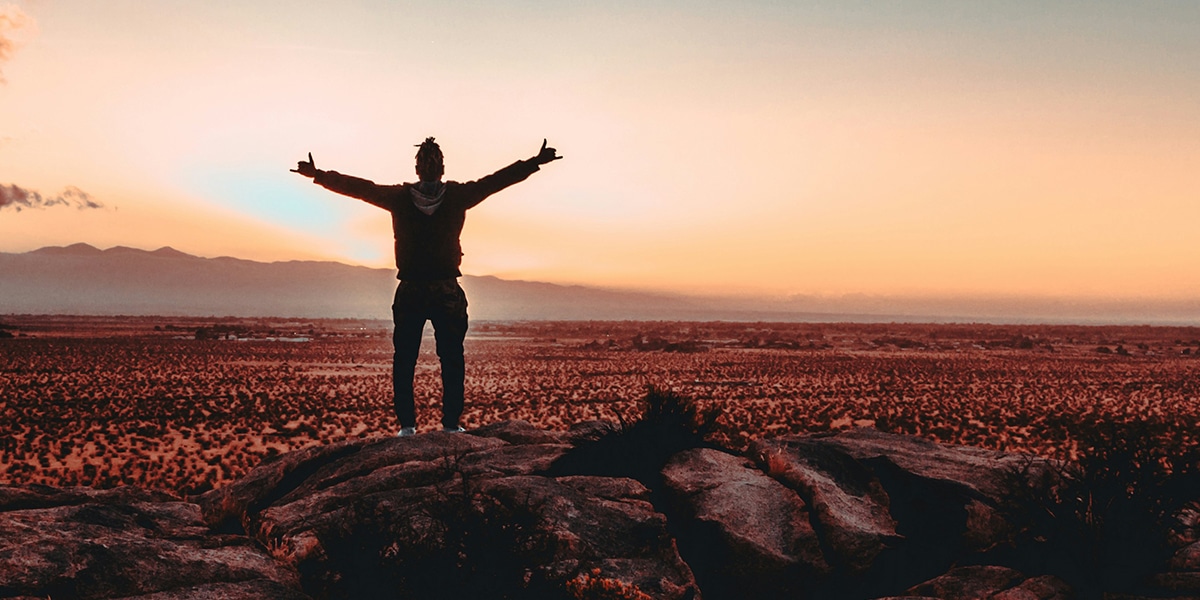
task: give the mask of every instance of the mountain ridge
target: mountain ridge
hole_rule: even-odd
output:
[[[0,314],[38,314],[354,318],[391,319],[389,308],[396,283],[394,270],[353,265],[332,261],[296,260],[265,262],[228,256],[200,257],[166,246],[151,251],[119,245],[104,250],[83,242],[64,246],[49,246],[22,253],[0,253]],[[755,298],[612,289],[534,281],[504,279],[490,275],[466,275],[460,280],[470,300],[473,320],[564,320],[886,322],[1034,324],[1200,325],[1200,298],[1133,298],[1026,296],[896,296],[863,294],[825,295],[795,294],[780,298]]]
[[[166,246],[151,251],[119,245],[104,250],[83,242],[64,246],[49,246],[22,253],[0,253],[0,313],[53,314],[219,316],[269,316],[390,319],[390,302],[396,283],[394,270],[353,265],[332,261],[294,260],[266,262],[228,256],[200,257]],[[580,286],[467,275],[460,281],[470,297],[472,318],[488,320],[670,320],[678,313],[704,310],[685,298],[662,294],[608,290]]]

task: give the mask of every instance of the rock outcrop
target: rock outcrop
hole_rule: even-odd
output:
[[[308,598],[300,589],[297,573],[285,563],[278,562],[246,537],[217,534],[204,525],[199,505],[175,500],[165,495],[129,488],[101,491],[82,489],[58,489],[36,486],[24,488],[0,488],[0,597],[115,598],[131,596],[155,598],[259,598],[284,600]]]
[[[693,551],[688,557],[690,564],[710,575],[705,586],[710,596],[782,597],[801,594],[806,582],[818,581],[831,571],[822,553],[820,541],[810,522],[811,515],[805,502],[796,493],[754,467],[752,462],[714,449],[696,449],[676,454],[663,469],[665,487],[679,515],[679,535]]]
[[[203,598],[488,597],[719,599],[749,597],[830,598],[1065,599],[1073,596],[1068,584],[1046,573],[1023,573],[999,559],[1015,528],[1000,508],[1014,473],[1028,472],[1033,459],[972,448],[952,447],[869,429],[759,440],[744,457],[714,448],[696,448],[673,454],[653,481],[562,471],[581,441],[603,433],[607,426],[593,422],[568,433],[541,430],[521,421],[507,421],[462,434],[442,433],[348,441],[286,454],[262,464],[239,481],[185,501],[163,493],[129,488],[102,490],[0,486],[0,597],[199,599]],[[1181,539],[1174,560],[1145,584],[1158,597],[1189,597],[1200,588],[1200,540]]]
[[[514,586],[530,581],[562,581],[580,575],[626,583],[658,598],[686,598],[694,595],[694,577],[678,554],[664,517],[648,502],[648,490],[633,480],[589,477],[549,477],[538,475],[572,447],[523,423],[513,422],[467,435],[444,433],[362,442],[305,457],[291,468],[303,470],[305,477],[291,476],[285,467],[268,465],[238,482],[197,499],[214,526],[236,518],[246,526],[246,533],[297,567],[306,589],[329,596],[369,595],[381,589],[421,589],[443,585],[436,577],[472,577],[455,556],[445,556],[446,564],[426,564],[420,573],[402,573],[405,559],[420,562],[439,552],[471,554],[470,561],[506,565],[517,572],[500,574],[489,571],[478,573],[480,590],[497,586],[496,577],[510,577]],[[360,574],[352,581],[342,575],[352,564],[378,559],[382,554],[386,573]],[[408,556],[415,549],[424,556]]]

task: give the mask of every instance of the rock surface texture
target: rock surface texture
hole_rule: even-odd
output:
[[[202,520],[199,506],[162,495],[129,488],[102,491],[31,487],[27,488],[0,488],[0,591],[0,597],[115,598],[131,596],[157,598],[251,598],[284,599],[308,598],[300,589],[296,570],[275,560],[246,537],[212,533]]]
[[[607,427],[593,423],[568,433],[543,431],[521,421],[507,421],[462,434],[438,432],[411,437],[355,440],[293,452],[263,464],[235,483],[185,501],[163,493],[127,488],[103,490],[0,486],[0,598],[137,598],[161,600],[216,598],[387,598],[490,597],[719,599],[728,598],[895,598],[1067,600],[1073,592],[1063,581],[1043,573],[1025,573],[994,561],[1013,531],[1000,509],[1007,480],[1030,459],[972,448],[950,447],[870,429],[759,440],[744,457],[713,448],[695,448],[672,455],[654,482],[562,472],[552,465]],[[1181,546],[1173,561],[1147,583],[1158,597],[1192,597],[1200,587],[1200,542]]]

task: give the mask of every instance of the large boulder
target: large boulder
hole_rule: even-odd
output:
[[[1072,591],[1052,576],[1024,577],[1005,562],[1006,551],[989,551],[1011,534],[999,507],[1012,477],[1045,465],[1026,457],[948,446],[867,429],[761,440],[753,444],[747,458],[710,448],[683,450],[662,462],[612,465],[611,473],[636,472],[640,480],[561,466],[580,444],[612,432],[612,425],[596,421],[563,433],[541,431],[524,421],[506,421],[463,434],[439,432],[403,438],[358,439],[314,447],[272,458],[236,482],[184,502],[167,493],[128,488],[103,490],[0,486],[0,596],[173,599],[348,597],[648,597],[672,600],[754,597],[831,598],[990,598],[994,600],[1065,600]],[[1173,562],[1144,588],[1164,597],[1194,595],[1200,588],[1200,545],[1181,533]],[[614,452],[624,462],[643,458],[635,452]]]
[[[999,566],[969,566],[954,568],[945,574],[915,586],[907,592],[912,595],[932,597],[944,600],[977,600],[989,598],[994,594],[1008,589],[1021,582],[1024,578],[1021,573],[1013,569]]]
[[[472,435],[499,439],[514,445],[531,444],[551,444],[569,442],[572,436],[564,432],[551,431],[535,427],[526,420],[514,419],[485,425],[469,432]]]
[[[503,422],[464,435],[440,432],[411,437],[355,442],[334,450],[311,451],[299,460],[289,457],[260,466],[241,480],[198,498],[210,524],[241,523],[248,534],[296,567],[306,590],[319,596],[370,596],[384,590],[403,590],[420,595],[431,589],[457,588],[467,594],[508,589],[536,593],[582,577],[642,591],[656,598],[686,598],[695,595],[694,575],[680,557],[664,517],[648,500],[649,492],[636,481],[614,478],[545,476],[551,464],[570,449],[565,436],[538,431],[523,422]]]
[[[995,501],[1005,493],[1010,474],[1025,468],[1040,468],[1046,461],[1025,455],[1006,453],[977,447],[945,445],[916,437],[882,432],[872,428],[856,428],[830,435],[815,436],[826,446],[840,449],[848,456],[863,462],[886,460],[905,472],[927,480],[946,482],[962,488],[971,496]]]
[[[829,573],[807,506],[797,493],[756,469],[750,460],[713,449],[695,449],[676,454],[663,469],[664,486],[681,516],[680,537],[689,563],[710,576],[703,583],[707,592],[722,597],[732,596],[737,592],[753,597],[796,596],[807,584]]]
[[[276,492],[283,493],[270,503],[260,503],[255,506],[260,508],[269,504],[285,504],[294,500],[318,495],[329,489],[345,482],[360,482],[364,477],[376,480],[387,479],[379,475],[395,468],[428,466],[452,468],[456,462],[473,452],[505,445],[502,440],[442,432],[401,438],[393,437],[374,440],[362,444],[354,454],[334,455],[307,473],[299,473],[303,478],[295,477],[288,482],[292,489],[276,488]]]
[[[209,526],[222,530],[243,532],[246,525],[242,520],[248,515],[269,504],[298,485],[319,467],[337,458],[357,452],[363,445],[362,441],[355,440],[327,445],[315,446],[281,455],[263,463],[234,483],[207,492],[193,499],[201,506],[204,519]]]
[[[82,487],[60,488],[44,485],[34,484],[26,486],[0,486],[0,512],[31,509],[49,508],[95,502],[110,504],[124,503],[176,501],[177,497],[162,491],[146,490],[131,486],[124,486],[108,489],[97,489]]]
[[[1027,579],[1017,585],[994,594],[990,600],[1072,600],[1075,596],[1070,587],[1060,579],[1051,575],[1042,575]]]
[[[1048,575],[1027,578],[1018,571],[1010,568],[999,566],[978,565],[956,567],[944,574],[910,588],[905,598],[926,598],[942,600],[1068,600],[1074,596],[1069,587],[1059,579]]]
[[[316,471],[294,489],[281,494],[278,499],[243,518],[251,527],[249,533],[264,543],[278,547],[294,561],[324,560],[328,554],[320,540],[338,538],[342,531],[362,526],[358,519],[381,517],[395,521],[380,526],[399,526],[413,514],[422,515],[456,494],[476,494],[474,480],[503,475],[526,475],[538,466],[546,466],[565,450],[561,445],[512,446],[455,434],[436,434],[422,437],[431,438],[440,437],[447,454],[440,456],[430,452],[430,439],[398,438],[381,442],[389,455],[407,446],[413,450],[411,455],[396,454],[395,464],[378,465],[369,471],[352,466],[360,456],[347,457],[345,466],[336,461]],[[477,448],[476,452],[461,453],[464,443]],[[355,476],[346,477],[346,472],[355,472]]]
[[[166,500],[165,495],[128,488],[106,491],[75,489],[57,490],[39,486],[30,488],[0,487],[3,509],[0,513],[0,596],[46,596],[70,598],[108,598],[157,594],[164,598],[198,598],[205,586],[216,586],[225,596],[289,599],[303,598],[296,572],[268,555],[246,538],[212,533],[202,520],[200,509],[196,504]]]
[[[668,533],[666,517],[655,510],[648,499],[649,491],[632,479],[579,476],[555,478],[535,476],[519,476],[487,480],[481,484],[481,492],[510,508],[528,507],[536,519],[538,529],[546,533],[551,550],[540,568],[553,580],[573,578],[585,573],[634,586],[654,598],[683,599],[695,596],[696,585],[692,571],[679,555],[674,538]]]
[[[291,588],[270,580],[254,580],[238,583],[211,583],[134,596],[127,596],[115,600],[269,600],[302,599],[308,597]]]
[[[799,435],[763,440],[753,443],[750,450],[765,471],[800,494],[814,512],[817,533],[835,554],[829,561],[853,574],[874,570],[872,578],[885,578],[881,571],[889,571],[896,585],[903,585],[906,578],[943,572],[963,556],[978,555],[1007,543],[1014,530],[998,509],[1013,478],[1046,468],[1045,460],[976,448],[941,445],[922,439],[861,428],[830,434]]]
[[[982,448],[939,444],[922,438],[881,432],[871,428],[860,428],[821,438],[821,442],[868,466],[885,485],[893,501],[893,513],[906,513],[903,519],[919,525],[918,530],[929,546],[940,548],[953,548],[955,552],[977,553],[990,550],[1010,540],[1014,531],[997,510],[1019,477],[1038,477],[1051,467],[1049,461],[1028,455],[1006,453]]]
[[[893,548],[901,538],[896,530],[896,523],[889,510],[889,498],[880,481],[867,466],[819,438],[808,435],[759,441],[752,446],[752,451],[761,457],[770,475],[797,491],[814,513],[817,532],[834,555],[825,557],[836,567],[855,575],[864,573],[872,567],[877,557],[887,549]]]

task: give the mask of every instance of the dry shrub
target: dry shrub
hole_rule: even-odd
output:
[[[772,452],[763,452],[759,458],[759,464],[763,466],[766,474],[774,478],[777,478],[786,472],[791,468],[789,460],[783,451],[776,451]]]
[[[591,439],[582,441],[555,462],[550,469],[550,475],[593,475],[634,478],[651,490],[658,490],[663,466],[676,453],[688,449],[713,446],[708,440],[714,431],[717,414],[713,411],[702,411],[693,399],[663,388],[649,386],[642,402],[642,415],[630,424],[623,420],[619,426],[602,432]]]
[[[565,588],[571,600],[652,600],[652,596],[643,592],[635,585],[601,577],[599,569],[594,569],[590,574],[581,574],[565,583]]]
[[[1157,418],[1138,421],[1077,424],[1081,451],[1078,459],[1034,469],[1034,462],[1010,474],[1007,496],[1000,507],[1018,529],[1014,555],[1016,566],[1029,573],[1048,572],[1072,584],[1080,598],[1102,598],[1106,592],[1133,592],[1149,575],[1164,570],[1173,550],[1169,540],[1178,537],[1178,516],[1200,496],[1200,453],[1177,424]]]

